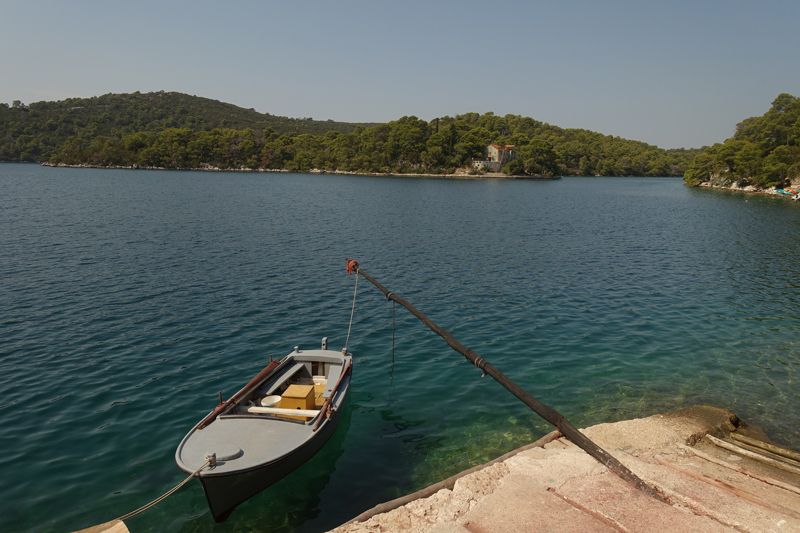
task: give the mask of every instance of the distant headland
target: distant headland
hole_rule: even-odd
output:
[[[362,124],[277,117],[209,99],[172,92],[109,94],[98,97],[48,102],[0,104],[0,160],[42,162],[53,165],[99,167],[310,172],[317,168],[320,172],[389,175],[425,175],[458,177],[507,176],[543,178],[565,175],[588,176],[682,176],[696,155],[702,152],[698,149],[665,150],[645,143],[581,129],[565,129],[522,116],[469,113],[426,121],[410,115],[384,124]],[[492,154],[492,145],[506,154]]]

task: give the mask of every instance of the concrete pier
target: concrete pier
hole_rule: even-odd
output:
[[[633,488],[563,437],[522,452],[457,480],[452,490],[444,489],[362,522],[349,523],[332,530],[336,533],[376,533],[381,532],[426,533],[572,532],[766,532],[800,532],[800,470],[793,460],[746,445],[747,449],[781,464],[768,463],[741,452],[743,444],[730,436],[734,433],[761,441],[769,441],[760,431],[745,427],[733,412],[709,406],[696,406],[673,413],[591,427],[581,431],[671,501],[669,506]],[[729,447],[720,446],[705,435],[725,440]]]

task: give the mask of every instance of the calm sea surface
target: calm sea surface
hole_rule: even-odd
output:
[[[333,350],[345,344],[355,279],[345,273],[345,257],[356,258],[367,273],[413,304],[540,399],[582,426],[660,413],[702,403],[729,408],[779,442],[800,448],[800,204],[782,199],[686,188],[679,179],[569,178],[558,181],[460,180],[234,173],[61,169],[0,164],[0,477],[0,531],[65,532],[113,519],[154,499],[184,478],[173,462],[174,449],[188,430],[216,405],[219,390],[228,398],[274,357],[283,357],[295,346],[315,349],[326,335]],[[214,525],[199,484],[194,481],[160,505],[127,522],[131,531],[319,531],[334,527],[370,507],[422,487],[536,439],[551,428],[490,378],[486,378],[403,309],[397,308],[395,355],[392,363],[392,307],[377,289],[361,278],[349,348],[356,360],[350,397],[341,427],[321,452],[292,475],[241,506],[226,524]]]

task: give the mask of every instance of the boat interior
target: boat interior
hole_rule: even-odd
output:
[[[309,423],[317,416],[339,380],[343,366],[342,358],[337,356],[292,353],[285,358],[272,377],[238,402],[236,409],[228,415],[265,417]]]

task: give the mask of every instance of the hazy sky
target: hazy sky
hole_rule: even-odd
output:
[[[524,1],[488,2],[424,0],[203,2],[182,0],[151,2],[0,0],[0,102],[52,100],[125,92],[176,91],[212,98],[276,115],[364,122],[384,122],[410,114],[426,119],[469,112],[524,115],[562,127],[583,128],[670,148],[707,146],[730,137],[739,121],[764,113],[778,94],[786,92],[800,97],[800,0],[720,1]]]

